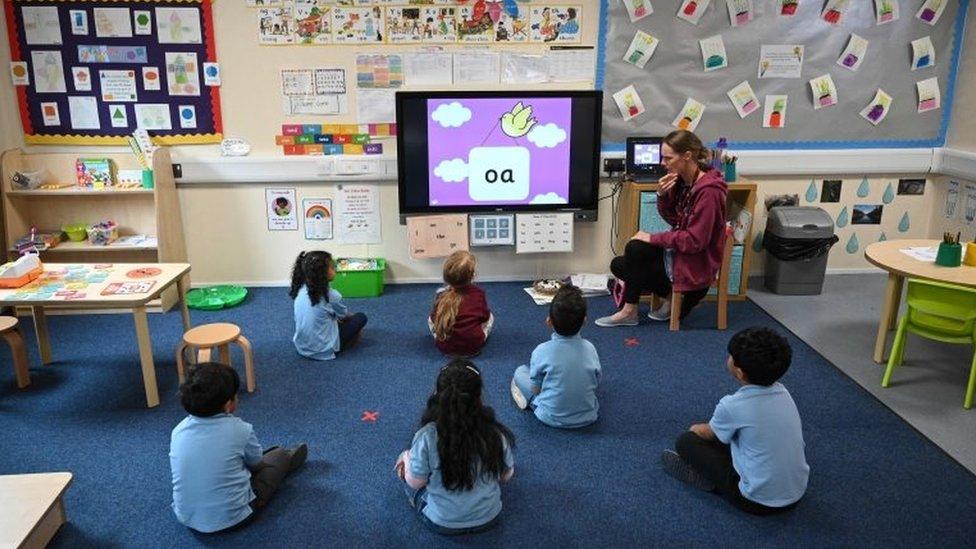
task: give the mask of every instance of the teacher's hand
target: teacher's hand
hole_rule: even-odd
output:
[[[659,180],[658,185],[658,194],[665,194],[671,191],[677,182],[678,180],[678,175],[675,173],[671,173],[669,172]]]
[[[638,240],[650,243],[650,233],[643,231],[639,231],[631,237],[631,240]]]

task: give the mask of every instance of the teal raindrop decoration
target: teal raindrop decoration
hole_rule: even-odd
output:
[[[861,182],[858,188],[857,192],[857,196],[863,198],[868,196],[870,192],[870,186],[866,177],[864,177]]]
[[[883,242],[887,240],[886,234],[883,232],[882,231],[879,237],[878,242]]]
[[[753,251],[757,253],[763,251],[763,232],[758,232],[754,240],[752,248],[753,248]]]
[[[841,228],[847,226],[849,219],[848,209],[846,205],[837,217],[835,223],[836,227]]]
[[[908,212],[905,212],[902,217],[899,223],[898,227],[898,231],[902,233],[907,232],[910,228],[910,221]]]
[[[811,203],[816,201],[818,194],[816,186],[814,180],[811,180],[805,195],[806,201]]]
[[[848,241],[846,245],[846,250],[849,254],[853,254],[857,252],[859,248],[859,242],[857,238],[856,234],[852,234]]]
[[[890,204],[894,200],[895,196],[894,188],[891,182],[889,182],[883,195],[883,200],[882,198],[884,204]]]

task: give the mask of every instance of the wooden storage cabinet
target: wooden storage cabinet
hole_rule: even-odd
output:
[[[108,246],[90,245],[87,240],[79,242],[63,241],[55,247],[40,253],[42,261],[64,263],[186,263],[187,257],[181,215],[169,151],[163,148],[156,150],[153,158],[154,188],[86,190],[75,186],[75,161],[80,157],[103,157],[113,159],[116,169],[139,169],[138,164],[131,153],[86,153],[82,151],[67,153],[26,153],[18,148],[4,152],[0,161],[3,224],[2,241],[6,261],[18,257],[12,245],[34,227],[40,230],[59,229],[65,225],[77,223],[90,224],[106,219],[114,220],[118,225],[119,237],[141,234],[156,236],[156,245],[121,246],[113,244]],[[14,190],[10,178],[15,171],[35,171],[41,169],[47,170],[46,181],[74,184],[64,189]],[[175,287],[163,294],[161,306],[165,311],[176,301]]]

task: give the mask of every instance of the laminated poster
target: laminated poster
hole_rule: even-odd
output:
[[[27,63],[23,61],[14,61],[10,63],[10,73],[13,86],[28,86],[30,81],[29,74],[27,67]]]
[[[370,7],[336,7],[332,9],[332,25],[334,42],[338,44],[355,44],[382,43],[385,30],[385,16],[382,8],[378,6]]]
[[[651,15],[653,12],[653,8],[650,0],[623,0],[624,6],[626,7],[629,18],[632,23]]]
[[[642,69],[653,55],[659,43],[658,39],[651,35],[642,31],[637,30],[624,57],[624,61],[631,63]]]
[[[941,96],[940,89],[937,77],[934,77],[917,82],[918,101],[917,110],[920,113],[939,109],[941,105]]]
[[[875,97],[868,104],[860,113],[861,116],[876,126],[884,119],[890,110],[892,103],[892,97],[881,89],[879,88],[876,93]]]
[[[295,34],[296,43],[305,45],[328,44],[332,42],[332,17],[330,9],[319,5],[314,1],[297,1],[294,6]]]
[[[259,43],[263,45],[277,45],[290,44],[294,43],[294,32],[296,25],[292,10],[281,8],[263,8],[258,11],[259,31]],[[333,24],[335,23],[334,12],[333,14]]]
[[[763,128],[781,128],[785,127],[786,119],[786,114],[788,95],[766,95],[764,103]]]
[[[810,80],[809,84],[812,90],[813,98],[813,105],[815,110],[825,107],[836,105],[838,100],[836,88],[830,74],[826,74]]]
[[[266,200],[266,208],[268,220],[268,231],[297,230],[298,226],[296,207],[296,190],[293,188],[265,188]]]
[[[758,72],[758,78],[800,78],[804,56],[804,45],[761,45]]]
[[[305,239],[310,240],[327,240],[333,238],[333,217],[332,200],[324,198],[307,198],[302,201],[304,216]]]
[[[686,21],[696,26],[709,5],[710,0],[683,0],[680,5],[676,17]]]
[[[75,91],[92,91],[91,73],[89,67],[83,66],[72,67],[72,78]]]
[[[88,12],[84,10],[70,10],[69,15],[71,31],[72,35],[89,35],[88,16]]]
[[[538,5],[533,4],[530,10],[530,40],[534,42],[553,43],[578,43],[581,39],[580,15],[582,11],[581,6],[546,5]]]
[[[899,4],[898,0],[874,0],[876,23],[878,25],[889,23],[898,20],[900,15],[899,10]]]
[[[760,106],[758,99],[755,94],[748,81],[744,81],[726,93],[741,118],[744,118],[753,112],[757,111]]]
[[[409,247],[409,254],[412,259],[422,259],[447,257],[456,251],[469,249],[468,226],[468,219],[467,214],[451,214],[447,215],[423,216],[407,217],[407,227]]]
[[[457,39],[457,28],[455,24],[457,7],[427,6],[411,6],[409,7],[392,7],[386,8],[387,41],[396,44],[445,43],[454,43]],[[508,30],[504,31],[506,24],[499,20],[497,27],[498,34],[506,36],[500,40],[511,40],[511,20],[508,21]],[[524,39],[527,40],[527,34],[523,33]]]
[[[864,60],[869,42],[856,34],[852,33],[847,46],[838,59],[837,64],[852,71],[856,71]]]
[[[728,60],[724,42],[721,35],[716,35],[699,41],[702,55],[703,67],[706,72],[720,69],[728,66]]]
[[[501,42],[524,43],[530,40],[530,31],[529,14],[527,10],[520,10],[518,14],[514,16],[507,12],[502,12],[496,25],[495,34],[495,42]]]
[[[684,106],[681,111],[671,124],[680,129],[685,129],[690,131],[694,131],[699,123],[705,111],[705,105],[692,98],[688,98]]]
[[[377,244],[381,242],[381,226],[379,196],[379,185],[340,185],[337,190],[337,195],[335,213],[339,244]]]
[[[613,94],[613,98],[624,120],[629,120],[645,112],[644,106],[634,86],[631,85]]]
[[[573,251],[573,233],[574,229],[572,212],[538,214],[534,213],[517,213],[515,217],[516,229],[516,253],[538,253],[569,252]]]

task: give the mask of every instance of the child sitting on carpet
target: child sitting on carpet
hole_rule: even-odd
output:
[[[786,373],[791,361],[791,349],[785,338],[768,328],[750,328],[735,334],[728,344],[727,370],[742,386],[733,394],[725,396],[719,401],[709,422],[694,425],[677,439],[676,451],[666,450],[661,456],[665,469],[675,477],[699,489],[719,492],[737,507],[751,514],[768,515],[793,509],[804,494],[808,483],[809,469],[805,456],[801,422],[796,406],[787,389],[777,381]]]
[[[428,326],[439,350],[448,356],[466,358],[478,355],[484,346],[493,326],[494,318],[486,301],[485,292],[479,287],[472,283],[475,274],[476,260],[474,255],[467,251],[457,251],[449,256],[443,265],[443,278],[448,287],[438,291],[432,311],[428,319]]]
[[[592,343],[579,335],[586,318],[586,303],[579,288],[571,285],[564,285],[558,290],[551,303],[546,323],[555,330],[550,340],[537,346],[532,353],[529,365],[519,366],[515,371],[511,384],[511,393],[516,405],[523,410],[531,406],[537,418],[547,425],[564,428],[576,428],[591,424],[598,419],[599,404],[595,393],[601,372],[601,366],[597,351]]]
[[[304,463],[307,455],[307,445],[301,444],[289,451],[275,445],[263,452],[251,425],[232,415],[237,406],[237,393],[240,383],[237,371],[226,365],[208,362],[191,367],[180,389],[182,405],[189,415],[174,428],[171,435],[170,456],[173,490],[172,507],[179,522],[199,532],[210,533],[241,525],[267,504],[285,478]]]
[[[482,403],[482,383],[480,371],[469,360],[455,359],[441,369],[436,382],[436,390],[429,398],[421,420],[421,428],[414,436],[411,448],[401,453],[396,462],[395,471],[404,482],[410,504],[417,512],[422,522],[434,532],[447,535],[475,533],[487,530],[497,524],[502,507],[500,482],[507,482],[514,474],[512,451],[514,436],[507,428],[496,420],[493,409]]]
[[[294,301],[295,332],[293,341],[299,355],[316,360],[332,360],[337,352],[347,349],[356,343],[368,319],[362,312],[350,314],[338,291],[328,286],[336,276],[332,255],[324,251],[300,252],[293,268],[290,296]]]

